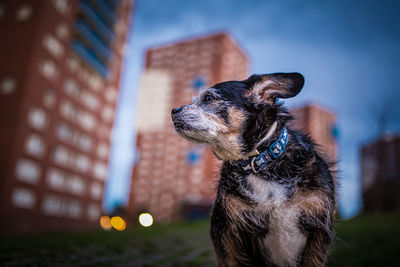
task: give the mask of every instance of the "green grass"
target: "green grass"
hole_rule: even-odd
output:
[[[198,266],[202,264],[212,264],[211,245],[208,236],[208,225],[207,220],[187,223],[176,223],[168,225],[157,225],[147,228],[137,226],[123,232],[102,230],[79,233],[49,233],[38,235],[33,234],[14,237],[2,237],[0,241],[0,264],[24,266],[50,266],[60,264],[88,266],[94,265],[101,266],[109,266],[131,264],[135,266],[162,266],[173,261],[176,266]],[[186,254],[192,257],[185,258]]]
[[[2,237],[0,241],[0,265],[13,266],[51,266],[55,265],[106,266],[124,265],[137,266],[211,266],[215,265],[210,241],[208,235],[208,221],[198,221],[197,222],[175,223],[168,225],[156,225],[149,228],[135,227],[122,232],[112,231],[94,231],[79,233],[49,233],[38,235],[30,235]],[[329,259],[329,266],[400,266],[400,215],[388,214],[384,215],[364,215],[348,221],[338,222],[337,231],[338,240],[336,241]]]
[[[337,235],[338,239],[335,243],[330,260],[329,266],[400,266],[400,214],[370,214],[360,216],[351,220],[339,222],[337,225]]]

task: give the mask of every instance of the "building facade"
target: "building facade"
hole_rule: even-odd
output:
[[[363,207],[364,211],[369,212],[400,211],[400,135],[395,136],[389,135],[385,135],[381,138],[373,142],[364,145],[361,149],[361,168]]]
[[[128,0],[107,0],[103,1],[81,0],[46,0],[42,1],[26,0],[0,2],[0,34],[8,38],[2,38],[0,53],[2,59],[0,63],[0,109],[1,141],[0,178],[0,223],[2,231],[37,231],[57,229],[73,229],[86,228],[97,224],[101,214],[102,200],[107,173],[110,139],[118,93],[120,75],[126,39],[131,17],[133,2]]]
[[[137,147],[139,158],[133,172],[129,201],[129,210],[135,213],[144,211],[149,212],[153,215],[156,221],[169,221],[183,216],[191,218],[203,215],[207,212],[214,198],[218,173],[219,163],[213,154],[207,147],[191,144],[184,140],[175,133],[171,119],[171,109],[192,102],[192,98],[196,96],[200,89],[227,80],[239,80],[247,78],[248,64],[247,57],[232,38],[228,34],[220,33],[149,49],[146,54],[146,63],[140,86],[139,94],[137,120]]]
[[[338,153],[337,151],[336,134],[337,136],[335,125],[336,121],[336,117],[334,113],[326,108],[315,104],[308,104],[301,107],[291,109],[290,112],[294,116],[294,120],[291,123],[291,125],[294,129],[302,131],[304,133],[309,134],[312,139],[322,148],[322,152],[326,153],[330,160],[336,161]]]

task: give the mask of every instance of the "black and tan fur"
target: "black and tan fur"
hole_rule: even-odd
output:
[[[215,250],[219,266],[323,266],[326,262],[327,252],[333,236],[333,222],[335,203],[335,190],[329,163],[317,152],[311,139],[303,134],[291,129],[288,124],[292,117],[277,99],[293,97],[301,91],[304,83],[303,75],[296,73],[276,73],[263,75],[254,75],[243,81],[232,81],[220,83],[202,91],[194,103],[173,110],[172,115],[175,128],[179,134],[190,141],[210,145],[216,156],[223,161],[216,199],[212,212],[210,233]],[[283,155],[270,163],[258,173],[245,174],[237,168],[238,162],[251,158],[256,150],[264,151],[277,139],[283,127],[288,127],[289,140]]]

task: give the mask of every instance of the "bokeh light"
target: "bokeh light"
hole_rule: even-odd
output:
[[[111,218],[108,216],[101,216],[100,219],[100,226],[105,230],[110,230],[112,227],[111,222]]]
[[[151,226],[153,223],[153,218],[151,214],[147,213],[143,213],[139,215],[139,222],[142,226],[147,227]]]
[[[126,226],[126,224],[124,220],[120,217],[119,216],[115,216],[111,218],[111,223],[112,227],[115,227],[113,228],[119,231],[121,231],[125,230]]]

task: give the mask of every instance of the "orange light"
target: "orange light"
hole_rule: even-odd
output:
[[[109,216],[101,216],[100,219],[100,226],[105,230],[110,230],[112,228],[111,221],[111,220]]]
[[[115,216],[111,218],[111,222],[112,228],[113,226],[116,230],[121,231],[125,230],[126,226],[126,222],[120,217],[119,216]]]

